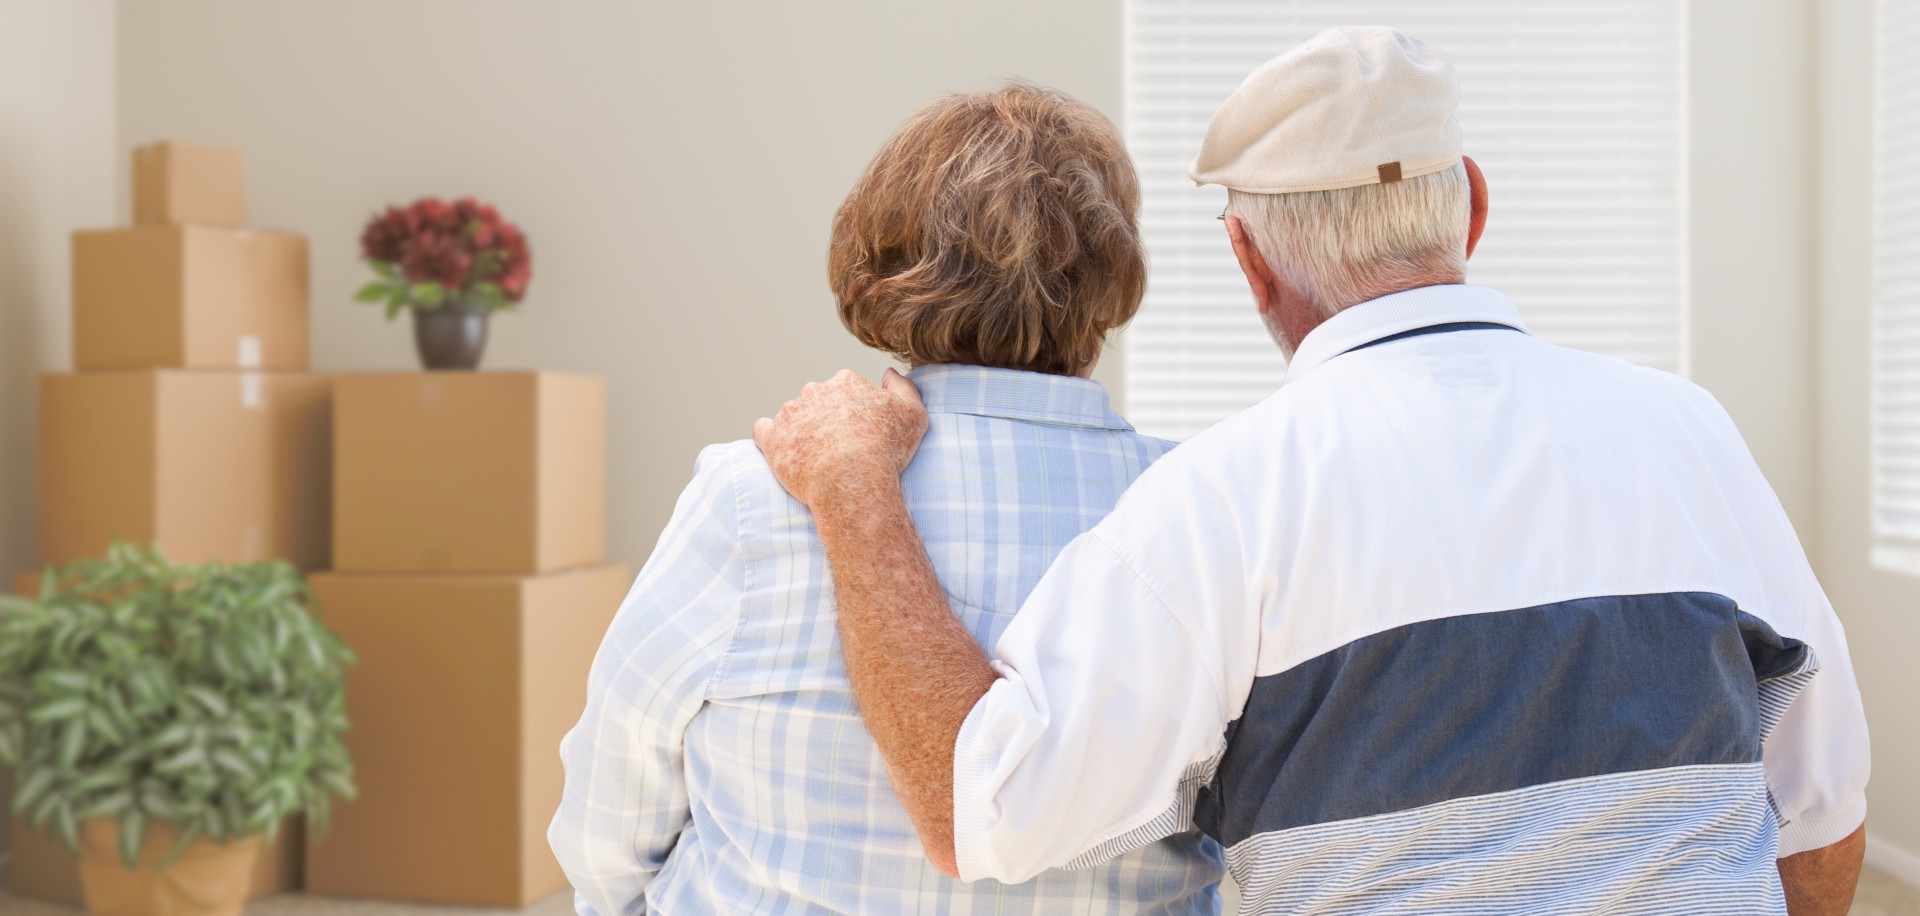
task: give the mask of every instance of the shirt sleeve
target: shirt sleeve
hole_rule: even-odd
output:
[[[1727,503],[1746,536],[1746,556],[1760,585],[1749,611],[1758,614],[1783,637],[1799,641],[1810,650],[1803,668],[1773,673],[1758,683],[1763,766],[1779,829],[1777,856],[1783,857],[1829,845],[1846,837],[1864,822],[1870,763],[1869,732],[1842,623],[1823,591],[1788,515],[1723,407],[1705,390],[1693,386],[1701,429],[1709,431],[1725,451],[1717,457]]]
[[[1218,643],[1191,632],[1162,599],[1163,586],[1096,531],[1071,542],[1040,582],[996,645],[994,664],[1001,676],[966,718],[955,747],[955,834],[957,863],[962,879],[1023,883],[1047,868],[1090,865],[1187,828],[1196,791],[1217,761],[1227,721]]]
[[[1842,625],[1816,586],[1813,609],[1798,631],[1787,634],[1803,640],[1812,651],[1808,670],[1759,684],[1763,723],[1773,715],[1780,717],[1764,738],[1763,761],[1768,787],[1780,821],[1779,857],[1828,846],[1848,836],[1864,822],[1866,811],[1865,789],[1870,771],[1869,741],[1866,721]]]
[[[560,745],[565,775],[562,802],[548,830],[549,844],[576,891],[576,908],[580,914],[644,914],[646,888],[663,866],[690,814],[683,769],[683,736],[690,721],[703,706],[736,624],[743,574],[737,529],[738,508],[723,446],[703,451],[693,480],[677,501],[673,515],[610,627],[592,665],[585,713]]]

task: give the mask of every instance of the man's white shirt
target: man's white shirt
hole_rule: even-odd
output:
[[[1095,862],[1194,823],[1221,842],[1251,911],[1482,912],[1613,907],[1636,912],[1784,913],[1774,858],[1839,841],[1864,820],[1869,742],[1844,635],[1777,500],[1721,406],[1703,390],[1675,376],[1543,342],[1527,333],[1513,304],[1493,289],[1441,285],[1398,293],[1344,310],[1307,336],[1275,395],[1185,443],[1145,473],[1106,520],[1064,550],[994,648],[999,679],[966,719],[955,752],[955,843],[962,877],[1020,881],[1048,867]]]

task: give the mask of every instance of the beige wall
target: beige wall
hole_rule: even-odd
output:
[[[32,567],[36,560],[33,528],[36,373],[70,366],[68,237],[73,228],[106,224],[113,218],[119,172],[115,167],[115,14],[113,0],[10,0],[0,8],[0,264],[0,575]]]
[[[115,198],[114,143],[115,8],[112,0],[10,0],[0,7],[0,575],[31,567],[37,561],[34,542],[35,376],[41,370],[69,365],[69,326],[65,316],[69,296],[68,231],[75,226],[104,224],[112,215]],[[0,817],[0,851],[6,847],[5,819]],[[0,772],[0,801],[8,795]]]
[[[1804,540],[1811,545],[1815,533],[1813,420],[1814,370],[1810,339],[1813,274],[1811,219],[1813,188],[1811,7],[1808,0],[1694,0],[1688,6],[1688,318],[1687,375],[1714,393],[1733,417]]]
[[[1920,646],[1920,576],[1873,568],[1869,561],[1869,356],[1872,34],[1872,0],[1820,0],[1818,27],[1818,273],[1817,302],[1818,423],[1814,434],[1819,450],[1819,534],[1815,558],[1822,580],[1848,626],[1849,642],[1873,730],[1874,776],[1869,793],[1869,859],[1920,884],[1920,723],[1914,708],[1920,697],[1920,665],[1914,661],[1914,646]]]
[[[1107,0],[971,0],[965,3],[836,2],[743,4],[433,0],[264,4],[235,0],[124,4],[120,22],[120,146],[170,137],[241,146],[249,153],[252,222],[312,236],[314,363],[328,370],[414,366],[408,329],[349,299],[366,275],[355,246],[362,222],[376,207],[426,194],[473,194],[495,202],[531,234],[536,272],[523,313],[497,318],[486,366],[541,367],[603,374],[610,380],[610,554],[631,564],[644,560],[703,444],[747,436],[753,418],[770,413],[805,382],[850,365],[876,375],[888,362],[853,342],[839,326],[824,284],[824,247],[832,211],[890,128],[933,95],[1017,76],[1065,89],[1116,115],[1120,99],[1120,6]]]

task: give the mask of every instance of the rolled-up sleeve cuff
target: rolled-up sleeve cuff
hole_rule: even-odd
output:
[[[985,746],[981,724],[983,707],[987,704],[983,701],[976,703],[964,721],[956,740],[954,754],[954,809],[953,816],[956,865],[962,881],[975,881],[991,877],[986,852],[989,801],[986,797],[983,784],[991,765],[992,749]]]
[[[1864,823],[1867,808],[1865,796],[1861,794],[1845,807],[1817,819],[1803,816],[1792,820],[1781,829],[1777,856],[1781,858],[1830,845],[1848,836]]]

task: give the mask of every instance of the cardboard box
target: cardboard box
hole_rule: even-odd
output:
[[[75,232],[72,240],[74,367],[78,370],[165,368],[304,370],[308,367],[309,264],[306,238],[291,234],[194,226],[164,226]]]
[[[14,817],[8,824],[10,857],[8,869],[8,890],[16,896],[77,907],[85,906],[80,886],[78,859],[60,843],[31,829],[23,818]],[[256,863],[249,898],[257,898],[299,888],[303,862],[302,821],[294,819],[284,826],[274,846],[268,847]],[[12,593],[25,596],[38,595],[39,572],[24,572],[15,575],[12,582]]]
[[[133,223],[142,226],[193,224],[213,226],[236,227],[245,226],[245,157],[238,149],[161,141],[133,149]]]
[[[284,559],[305,570],[327,565],[329,515],[331,387],[327,376],[291,373],[138,371],[42,375],[39,405],[39,559],[45,566],[103,554],[116,536],[137,543],[157,543],[169,559],[182,563]]]
[[[342,374],[336,377],[333,567],[340,572],[491,573],[520,575],[597,564],[605,558],[605,386],[601,378],[540,372]]]
[[[335,808],[330,833],[308,839],[306,889],[320,895],[495,907],[522,907],[568,886],[544,836],[563,789],[558,743],[583,710],[592,658],[629,584],[628,570],[616,565],[531,576],[447,576],[320,573],[310,577],[324,622],[359,655],[347,681],[348,736],[360,796]]]

